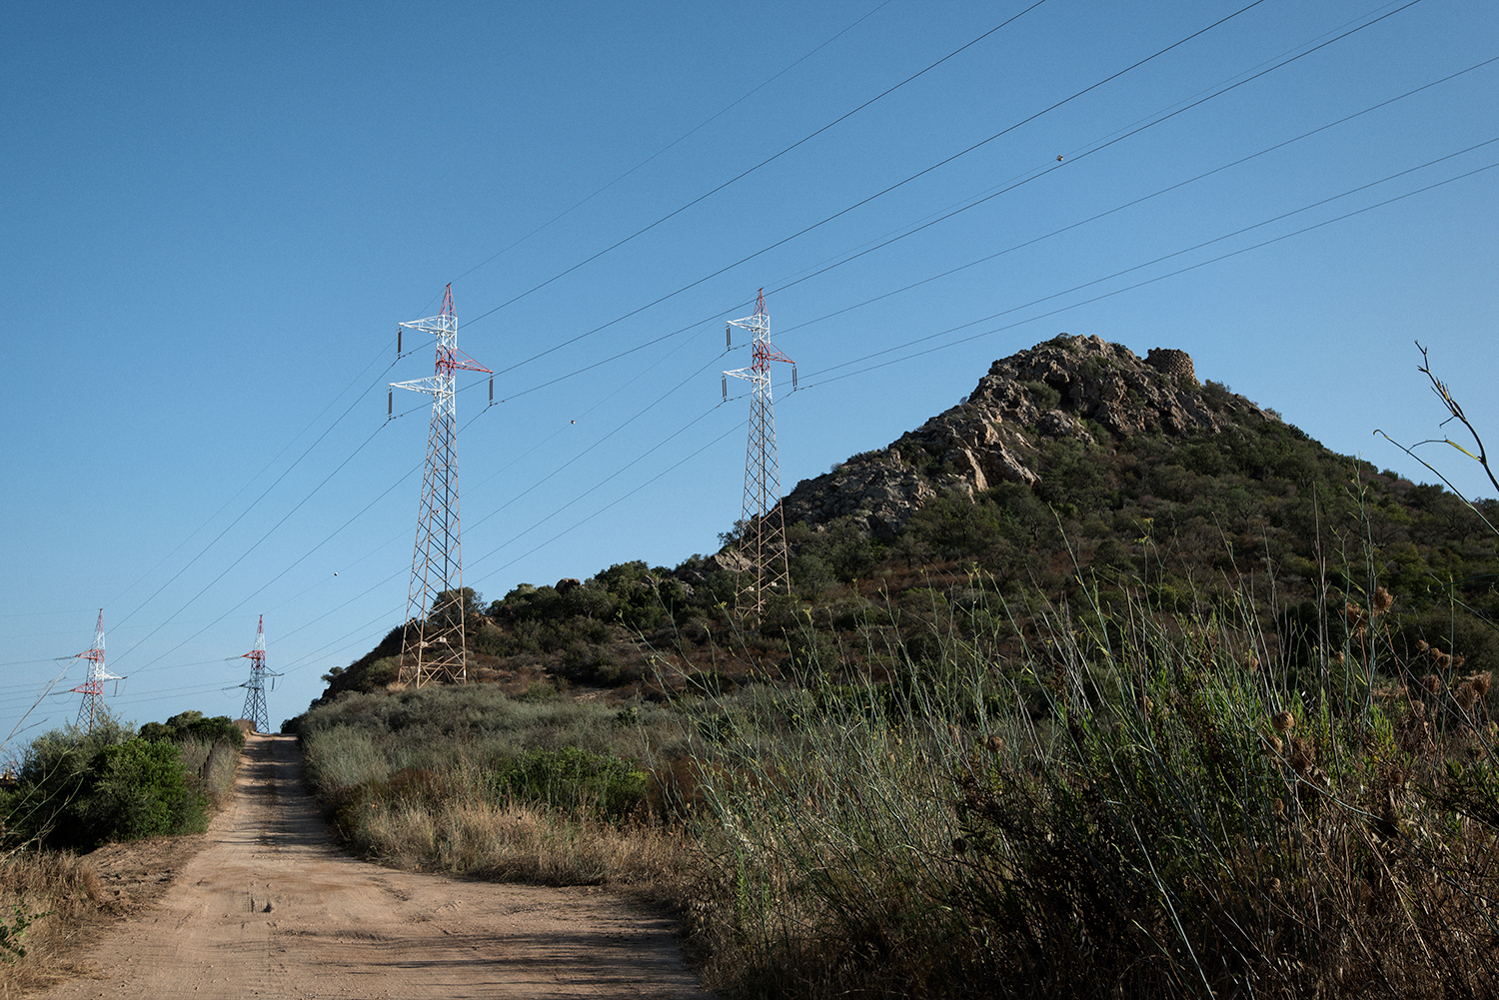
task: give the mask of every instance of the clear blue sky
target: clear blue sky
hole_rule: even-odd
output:
[[[713,549],[741,507],[747,399],[721,404],[720,371],[749,364],[744,348],[724,354],[724,320],[746,316],[764,286],[775,344],[798,362],[800,390],[776,372],[783,490],[856,452],[884,445],[967,394],[992,361],[1063,332],[1190,351],[1198,372],[1274,409],[1327,445],[1425,481],[1432,477],[1373,431],[1410,443],[1440,434],[1440,410],[1416,370],[1418,340],[1498,447],[1499,397],[1493,376],[1499,219],[1499,61],[1499,6],[1484,0],[1423,0],[1412,5],[1293,0],[1226,2],[759,3],[9,3],[0,12],[6,55],[0,66],[0,262],[11,376],[4,398],[6,569],[0,592],[0,734],[6,733],[72,654],[87,649],[103,606],[111,671],[128,675],[111,707],[138,723],[193,709],[238,716],[258,614],[266,620],[272,725],[306,708],[326,671],[363,655],[404,613],[430,400],[402,393],[387,424],[387,383],[431,374],[432,350],[409,333],[396,360],[396,323],[432,315],[452,282],[464,350],[496,372],[493,408],[482,376],[463,377],[459,403],[465,582],[488,598],[638,557],[665,566]],[[1456,451],[1425,451],[1467,491],[1492,493]],[[47,696],[27,725],[71,721],[78,696]],[[83,681],[75,660],[55,690]]]

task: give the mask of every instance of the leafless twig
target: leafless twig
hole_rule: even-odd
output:
[[[1432,372],[1429,363],[1429,350],[1417,341],[1416,345],[1423,358],[1423,362],[1417,369],[1430,379],[1432,389],[1451,415],[1442,422],[1443,426],[1455,419],[1460,422],[1472,437],[1478,450],[1475,454],[1449,438],[1439,439],[1441,443],[1446,443],[1479,463],[1498,493],[1499,481],[1489,463],[1484,445],[1479,434],[1466,416],[1460,404],[1451,394],[1446,384]]]

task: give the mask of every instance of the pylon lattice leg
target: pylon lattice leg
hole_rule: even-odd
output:
[[[431,681],[460,682],[466,679],[464,602],[462,596],[460,521],[458,499],[454,415],[441,399],[434,401],[407,611],[407,626],[403,641],[401,680],[419,687]],[[445,398],[451,407],[451,392]]]

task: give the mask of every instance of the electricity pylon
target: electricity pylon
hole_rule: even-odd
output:
[[[90,733],[102,713],[101,701],[104,680],[124,680],[123,676],[108,673],[105,669],[105,635],[102,620],[102,609],[100,609],[92,648],[74,657],[87,660],[89,665],[84,684],[70,690],[74,693],[79,693],[83,695],[75,727]]]
[[[433,398],[429,438],[398,680],[419,687],[429,681],[464,682],[466,653],[456,450],[455,371],[460,370],[494,373],[458,350],[456,315],[449,283],[439,316],[399,323],[399,329],[411,329],[436,335],[436,369],[432,377],[390,384],[394,387],[432,394]]]
[[[751,382],[751,405],[739,552],[752,563],[752,574],[736,594],[736,606],[742,612],[761,612],[767,594],[777,591],[790,592],[790,572],[781,499],[772,393],[771,362],[793,363],[793,388],[795,388],[795,364],[768,341],[769,324],[762,288],[758,295],[754,315],[729,322],[726,332],[727,346],[732,347],[732,327],[748,330],[752,336],[752,366],[724,372],[724,394],[726,400],[728,375]]]
[[[255,647],[248,653],[242,654],[242,658],[248,658],[251,662],[250,679],[242,686],[248,690],[241,717],[251,721],[255,732],[262,733],[270,731],[267,707],[265,697],[265,678],[281,676],[281,674],[267,670],[265,660],[266,654],[263,621],[263,615],[260,616]]]

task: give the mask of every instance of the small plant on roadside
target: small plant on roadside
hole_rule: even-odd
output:
[[[27,952],[23,939],[28,928],[38,920],[50,915],[50,912],[33,912],[21,903],[13,903],[10,918],[0,917],[0,961],[11,963],[26,956]]]

